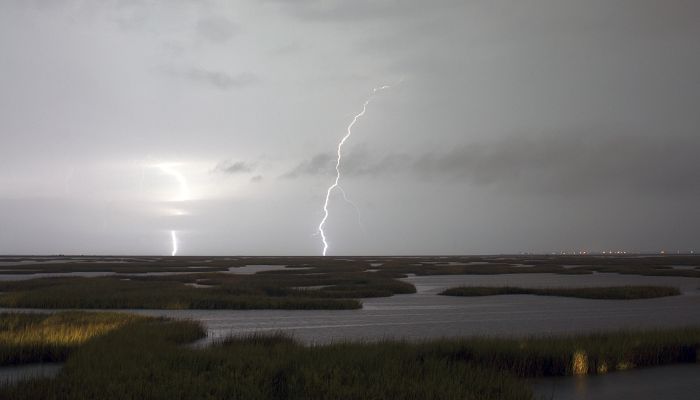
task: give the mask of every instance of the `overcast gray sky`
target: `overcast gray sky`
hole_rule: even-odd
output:
[[[575,250],[700,250],[700,2],[693,0],[597,0],[291,1],[1,0],[0,5],[0,253],[129,254],[171,254],[171,230],[178,236],[178,254],[319,254],[322,247],[317,231],[327,186],[333,183],[335,146],[376,85],[393,85],[375,95],[344,148],[341,185],[356,208],[344,201],[339,190],[332,195],[326,231],[331,254],[448,254]]]

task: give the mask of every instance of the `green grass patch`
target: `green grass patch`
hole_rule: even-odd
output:
[[[661,297],[680,295],[681,293],[678,288],[662,286],[628,286],[606,287],[566,288],[527,288],[506,286],[500,287],[468,286],[462,286],[444,290],[440,295],[453,296],[463,296],[467,297],[478,296],[507,295],[520,294],[596,299],[624,300],[656,298]]]
[[[14,365],[33,362],[47,362],[64,361],[69,354],[85,342],[97,336],[103,335],[124,325],[145,319],[139,316],[113,313],[99,313],[65,312],[66,313],[48,314],[0,313],[0,365]]]

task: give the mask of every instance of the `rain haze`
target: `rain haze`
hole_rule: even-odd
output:
[[[319,255],[323,247],[317,232],[327,188],[335,178],[335,150],[348,125],[368,98],[372,99],[343,148],[340,185],[355,207],[344,200],[339,190],[331,193],[326,231],[330,254],[460,254],[573,250],[688,251],[699,248],[700,149],[700,2],[687,0],[375,1],[72,1],[0,1],[0,254],[171,254],[171,232],[177,232],[178,254]],[[373,87],[392,86],[373,95]]]

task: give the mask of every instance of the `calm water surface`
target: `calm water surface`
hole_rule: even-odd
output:
[[[58,374],[63,366],[63,363],[38,363],[19,366],[0,367],[0,385],[6,385],[15,383],[24,380],[46,377],[52,377]]]
[[[666,328],[693,325],[700,326],[700,278],[627,276],[615,274],[599,274],[580,276],[548,274],[518,274],[486,276],[443,276],[413,277],[405,279],[417,286],[418,294],[413,294],[363,300],[363,309],[357,310],[128,310],[142,314],[199,320],[207,327],[209,334],[207,341],[226,336],[261,332],[284,331],[307,343],[327,343],[340,340],[377,340],[385,338],[417,339],[479,335],[498,335],[502,336],[573,333],[616,330],[624,328]],[[650,284],[679,286],[684,293],[680,296],[640,300],[598,300],[522,295],[475,297],[448,297],[435,294],[446,288],[464,284],[479,285],[518,285],[531,287],[582,286],[605,286],[631,284]]]
[[[620,400],[624,399],[647,400],[695,400],[700,399],[700,364],[682,364],[669,366],[609,373],[605,375],[544,379],[537,381],[533,386],[536,399],[569,400]]]

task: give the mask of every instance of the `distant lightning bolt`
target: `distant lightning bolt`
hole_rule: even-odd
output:
[[[175,230],[171,230],[170,233],[171,233],[172,249],[171,256],[173,256],[177,255],[178,249],[178,241],[177,237],[176,232]]]
[[[156,164],[155,166],[165,173],[174,177],[179,182],[179,190],[176,196],[175,195],[170,201],[179,202],[185,201],[190,199],[190,189],[185,176],[174,168],[180,164],[166,163]],[[171,256],[177,255],[178,249],[178,245],[177,230],[171,230],[170,232],[172,247]],[[185,211],[179,210],[173,210],[174,215],[183,215]]]
[[[318,227],[318,232],[321,237],[323,245],[322,255],[325,256],[329,247],[324,229],[324,228],[329,216],[329,203],[331,194],[335,188],[339,188],[339,183],[341,175],[340,167],[342,156],[342,147],[352,134],[352,128],[365,113],[368,105],[377,92],[390,88],[392,86],[384,85],[379,87],[375,87],[369,97],[364,102],[361,111],[355,115],[349,125],[347,126],[346,133],[340,141],[337,147],[337,154],[335,170],[336,170],[336,176],[334,182],[327,190],[323,207],[324,215]],[[344,196],[347,201],[347,197],[344,194]]]

